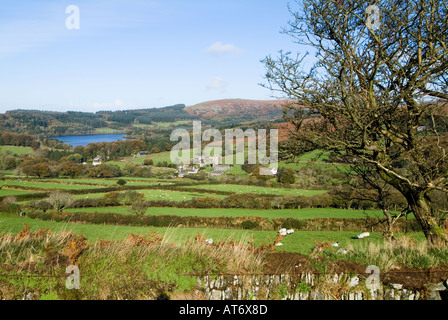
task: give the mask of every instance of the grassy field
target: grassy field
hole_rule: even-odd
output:
[[[225,198],[227,195],[223,195],[207,194],[198,192],[190,191],[192,192],[182,191],[161,190],[153,189],[148,190],[136,190],[140,193],[144,194],[146,200],[150,201],[161,200],[174,201],[178,201],[189,200],[195,197],[211,196],[219,198]],[[90,193],[92,194],[80,195],[74,195],[74,199],[87,198],[99,198],[103,197],[106,193]]]
[[[227,209],[213,208],[207,209],[151,207],[146,210],[146,215],[166,215],[187,216],[210,217],[259,217],[272,219],[277,218],[313,219],[316,218],[356,218],[361,219],[367,216],[373,218],[382,216],[381,210],[356,210],[329,208],[314,208],[294,209],[272,210],[261,210],[239,209],[235,208]],[[118,207],[108,207],[80,208],[66,209],[67,212],[106,213],[130,214],[129,207],[123,206]],[[408,219],[414,218],[411,214]]]
[[[189,200],[194,197],[211,196],[219,198],[225,198],[225,195],[214,195],[196,192],[179,191],[157,190],[139,190],[139,192],[143,193],[147,200],[161,200],[178,201]]]
[[[327,162],[329,156],[318,151],[314,151],[303,155],[291,163],[282,161],[279,161],[278,167],[283,167],[292,168],[298,170],[303,167],[307,165],[311,161],[315,161],[315,164],[324,166],[327,165],[335,165]],[[142,165],[145,159],[152,159],[156,163],[164,161],[168,163],[172,163],[170,156],[170,150],[165,152],[155,153],[143,157],[133,158],[128,158],[125,160],[138,165]],[[248,174],[241,169],[241,165],[235,165],[232,169],[231,174],[246,175]],[[190,149],[190,158],[194,157],[193,156],[193,149]],[[245,145],[245,153],[247,156],[247,142]],[[232,162],[236,161],[236,154],[235,154]],[[226,162],[226,157],[224,157],[222,162]]]
[[[128,158],[127,161],[137,165],[143,165],[145,159],[152,159],[156,165],[159,162],[165,161],[168,163],[172,163],[170,156],[171,151],[167,151],[165,152],[155,153],[144,156],[133,158]],[[189,153],[192,154],[192,151]]]
[[[110,240],[120,240],[125,238],[129,233],[142,234],[147,234],[152,231],[157,232],[164,236],[170,241],[177,243],[182,243],[189,237],[193,237],[198,234],[202,234],[206,237],[212,237],[215,241],[224,240],[230,238],[234,240],[240,240],[243,238],[248,238],[250,234],[254,234],[254,241],[259,244],[275,238],[276,232],[270,231],[261,231],[251,232],[244,230],[214,229],[208,228],[171,228],[149,227],[120,226],[100,225],[94,225],[78,223],[64,223],[49,221],[43,221],[31,219],[24,217],[13,216],[0,214],[0,232],[16,235],[23,227],[24,222],[29,225],[31,231],[35,231],[41,228],[47,228],[55,232],[66,231],[70,231],[76,234],[82,234],[88,239],[92,241],[97,241],[101,239]]]
[[[257,186],[247,185],[220,184],[222,185],[207,185],[187,186],[184,188],[194,188],[210,190],[223,191],[227,191],[237,193],[251,193],[263,195],[289,195],[300,196],[298,195],[306,196],[310,196],[318,194],[322,194],[328,192],[325,190],[308,190],[298,189],[276,188],[270,188]]]
[[[155,122],[155,124],[133,124],[133,127],[140,128],[154,128],[158,127],[163,128],[167,128],[171,126],[174,126],[187,125],[191,124],[191,121],[185,120],[178,120],[180,121],[172,122]]]
[[[5,189],[1,189],[0,192],[0,196],[14,196],[24,194],[30,193],[31,192],[18,190]]]
[[[88,185],[92,185],[104,187],[111,186],[117,186],[117,182],[119,178],[111,179],[93,179],[86,178],[82,179],[54,179],[48,180],[49,183],[53,182],[65,184],[73,184]],[[156,185],[161,184],[166,185],[175,183],[171,180],[161,179],[146,178],[124,177],[119,179],[121,179],[125,180],[127,186],[131,185],[132,186]]]
[[[96,128],[95,131],[97,134],[114,134],[118,132],[117,130],[109,128]]]
[[[4,146],[0,146],[0,152],[4,154],[5,153],[10,153],[13,155],[19,155],[32,154],[33,152],[32,148],[30,147],[11,146],[6,146],[2,145]]]
[[[148,227],[118,226],[81,224],[77,223],[63,223],[48,221],[42,221],[21,217],[5,215],[0,215],[0,232],[12,234],[17,234],[23,227],[24,222],[29,225],[31,231],[35,231],[41,228],[47,228],[55,232],[66,231],[70,231],[76,234],[82,234],[88,239],[92,241],[97,241],[101,239],[110,240],[118,240],[123,239],[130,233],[145,235],[152,231],[157,232],[164,236],[166,241],[181,244],[185,242],[187,238],[193,238],[195,235],[200,234],[207,238],[212,238],[215,242],[217,241],[230,239],[238,241],[249,241],[253,236],[253,240],[256,245],[267,244],[271,243],[277,235],[277,231],[255,231],[222,229],[202,228],[170,228]],[[356,244],[362,242],[374,242],[383,241],[380,233],[371,233],[371,237],[362,240],[356,239],[352,239],[354,232],[312,231],[301,231],[285,237],[282,242],[283,246],[275,248],[280,251],[296,252],[304,254],[309,254],[315,245],[315,241],[332,241],[330,242],[338,241],[341,247],[348,245],[349,243]],[[419,238],[418,234],[412,235]]]
[[[54,183],[49,182],[21,181],[9,180],[7,181],[0,181],[0,185],[3,189],[9,186],[21,187],[25,188],[29,188],[52,189],[73,190],[84,189],[93,189],[98,187],[86,184],[84,185],[76,184]]]

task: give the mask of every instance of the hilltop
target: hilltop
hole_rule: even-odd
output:
[[[236,99],[224,99],[204,102],[191,106],[186,107],[185,110],[190,114],[196,116],[201,119],[208,119],[217,121],[231,119],[234,121],[253,121],[274,120],[281,119],[282,115],[282,110],[281,106],[287,101],[281,100],[258,100]]]
[[[287,101],[279,100],[261,100],[227,99],[204,102],[189,107],[182,104],[160,108],[150,108],[114,111],[100,111],[95,113],[71,111],[65,112],[57,112],[33,110],[12,110],[0,115],[0,126],[6,131],[47,137],[67,135],[114,133],[131,133],[137,129],[154,130],[170,129],[178,125],[187,124],[193,120],[199,120],[212,125],[233,125],[241,123],[279,121],[282,117],[282,106]]]

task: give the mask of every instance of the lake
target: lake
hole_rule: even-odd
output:
[[[78,145],[86,146],[90,143],[106,142],[110,142],[122,140],[126,140],[123,134],[102,134],[100,135],[88,135],[66,136],[54,137],[51,139],[56,139],[60,141],[71,145],[74,147]]]

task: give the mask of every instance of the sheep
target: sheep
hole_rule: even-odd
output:
[[[350,287],[354,287],[358,285],[360,280],[360,278],[356,276],[352,278],[351,279],[349,285]]]
[[[211,239],[207,239],[204,241],[208,244],[212,244],[213,243],[213,239],[209,238]]]
[[[287,234],[287,230],[284,228],[283,228],[279,230],[279,234],[282,236],[286,236]]]
[[[359,239],[366,238],[364,237],[369,237],[370,235],[370,233],[368,232],[363,232],[365,233],[358,234],[357,237]]]
[[[294,233],[294,229],[289,229],[286,231],[287,235]]]

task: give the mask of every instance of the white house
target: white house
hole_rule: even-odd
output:
[[[102,164],[101,159],[101,158],[98,154],[94,159],[92,165],[95,166],[100,165]]]
[[[189,168],[188,174],[197,174],[199,170],[199,168],[194,167],[190,169]]]

